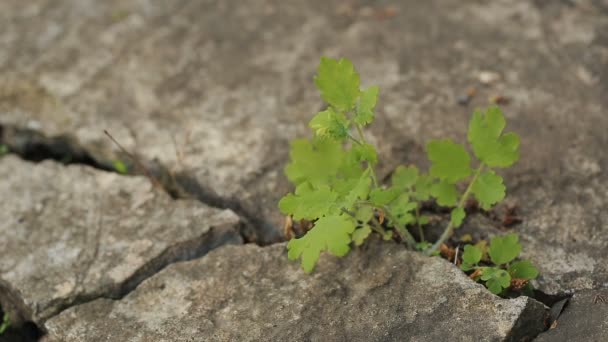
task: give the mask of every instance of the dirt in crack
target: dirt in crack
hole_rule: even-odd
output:
[[[51,137],[32,129],[0,124],[0,144],[7,147],[9,152],[17,155],[24,160],[36,162],[50,159],[66,164],[81,164],[105,171],[121,173],[127,175],[147,176],[156,185],[175,199],[195,199],[206,205],[221,209],[229,209],[233,211],[241,218],[242,222],[240,233],[245,243],[252,243],[262,246],[284,241],[284,237],[278,235],[279,230],[272,223],[254,213],[254,209],[246,208],[238,199],[223,197],[201,184],[192,176],[185,172],[174,173],[167,167],[156,160],[145,160],[128,152],[124,153],[111,152],[107,149],[97,149],[83,146],[73,137],[66,135]],[[121,166],[117,167],[117,161]]]

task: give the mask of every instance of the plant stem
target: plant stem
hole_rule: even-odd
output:
[[[386,233],[386,232],[382,227],[381,225],[375,217],[372,217],[371,222],[372,220],[373,225],[371,225],[371,228],[378,233],[384,238],[384,236]]]
[[[398,224],[397,220],[395,218],[390,212],[387,207],[383,207],[385,208],[381,208],[384,212],[385,216],[391,220],[394,226],[394,227],[401,238],[411,249],[415,249],[416,242],[415,240],[409,231],[404,227]]]
[[[370,174],[375,188],[378,188],[378,183],[374,168],[372,166],[369,162],[368,164],[368,169],[370,170]],[[363,131],[362,126],[358,124],[355,124],[360,140],[359,142],[363,144],[367,144]]]
[[[448,225],[440,237],[430,249],[426,250],[425,254],[429,255],[438,250],[441,245],[451,236],[455,227],[454,227],[451,218]],[[470,193],[472,189],[473,184],[475,183],[481,172],[483,170],[484,164],[482,163],[477,169],[474,174],[468,186],[460,200],[456,208],[463,208]]]
[[[404,227],[400,226],[394,217],[386,206],[377,207],[368,201],[359,201],[356,203],[364,205],[368,205],[376,209],[383,211],[386,217],[392,221],[395,229],[402,240],[412,249],[415,249],[416,241],[409,231]]]
[[[425,241],[424,233],[422,227],[420,223],[420,208],[419,203],[417,203],[416,208],[416,213],[415,211],[416,217],[417,225],[419,232],[420,237],[420,241],[423,242]]]
[[[350,140],[357,144],[358,145],[362,145],[362,143],[351,135],[349,134],[348,136],[349,140]]]

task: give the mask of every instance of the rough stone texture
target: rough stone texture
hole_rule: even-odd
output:
[[[0,216],[0,302],[3,308],[13,314],[13,325],[25,321],[32,321],[42,327],[45,320],[68,306],[100,297],[117,298],[131,290],[140,282],[171,262],[189,259],[202,255],[214,247],[228,243],[240,243],[241,239],[238,233],[239,218],[231,211],[211,208],[194,201],[174,201],[166,194],[154,190],[147,179],[139,177],[126,177],[81,166],[66,167],[51,161],[35,164],[25,162],[13,156],[0,158],[0,196],[3,200]]]
[[[523,240],[523,254],[539,267],[541,274],[535,285],[546,294],[558,294],[568,290],[596,289],[608,286],[608,154],[604,153],[608,142],[608,5],[605,0],[550,1],[525,0],[465,1],[454,0],[375,2],[371,1],[275,0],[228,1],[94,0],[35,1],[3,0],[0,7],[0,137],[6,125],[36,129],[48,136],[71,134],[97,157],[112,161],[118,151],[102,133],[105,127],[129,150],[192,176],[207,191],[233,201],[258,220],[264,242],[280,239],[281,216],[275,203],[290,188],[281,173],[287,159],[289,139],[307,134],[306,123],[322,105],[311,80],[320,55],[350,57],[361,73],[364,85],[377,84],[382,88],[378,114],[369,138],[378,145],[383,176],[401,162],[425,166],[424,144],[431,138],[448,137],[464,143],[468,119],[473,108],[486,106],[490,96],[503,95],[511,101],[503,107],[511,129],[522,135],[521,162],[504,173],[511,202],[518,203],[523,224],[514,227]],[[40,231],[47,229],[28,196],[38,197],[36,186],[60,184],[30,182],[17,197],[14,192],[4,195],[0,212],[3,227],[20,217],[9,212],[17,201],[32,214],[26,218],[41,222]],[[16,256],[3,257],[8,245],[12,255],[43,253],[51,247],[43,235],[21,235],[25,246],[0,239],[0,277],[5,280],[6,264]],[[134,178],[129,180],[88,170],[90,178],[115,179],[115,184],[146,181]],[[480,85],[479,74],[488,69],[501,77],[492,85]],[[478,89],[467,108],[456,103],[471,85]],[[91,227],[94,211],[80,218],[65,216],[84,227]],[[10,295],[45,283],[45,276],[18,288],[11,288]],[[88,184],[102,201],[110,201],[107,188]],[[54,178],[62,179],[79,169],[55,167]],[[55,199],[67,191],[59,188],[47,203],[64,205]],[[490,230],[478,224],[473,236],[482,236]],[[161,243],[172,244],[182,234],[174,234]],[[75,191],[82,185],[66,183],[66,188]],[[503,227],[493,226],[491,234],[503,232]],[[95,241],[89,235],[72,241]],[[163,209],[192,205],[181,202]],[[14,185],[0,184],[4,192]],[[121,221],[111,214],[106,220]],[[116,213],[127,215],[123,206]],[[27,178],[29,170],[17,175]],[[93,296],[90,291],[77,298]],[[66,279],[46,289],[66,283]]]
[[[500,299],[469,279],[454,266],[440,258],[429,258],[405,250],[402,246],[374,241],[366,249],[355,251],[343,260],[324,256],[314,274],[309,275],[300,270],[298,264],[287,260],[284,243],[265,248],[250,245],[239,247],[228,246],[215,250],[202,259],[172,265],[148,280],[119,302],[102,299],[69,309],[48,321],[48,341],[257,341],[496,341],[517,340],[525,336],[534,336],[543,330],[544,305],[526,297],[510,300]]]
[[[608,289],[601,289],[599,290],[586,290],[575,293],[557,321],[555,327],[544,333],[539,336],[535,341],[542,342],[574,342],[605,341],[608,335]]]
[[[281,171],[287,161],[288,139],[306,134],[306,123],[321,104],[311,81],[320,55],[347,56],[355,62],[365,84],[378,84],[382,87],[377,119],[370,138],[379,145],[383,174],[399,163],[425,164],[424,145],[429,138],[450,137],[463,142],[471,108],[486,105],[488,97],[502,94],[511,100],[504,108],[511,128],[522,136],[520,164],[505,173],[511,200],[518,202],[525,223],[516,229],[523,235],[524,255],[538,264],[542,275],[537,284],[547,294],[594,287],[608,282],[608,235],[600,233],[607,228],[608,180],[608,158],[606,154],[608,118],[608,4],[604,1],[444,1],[400,1],[390,5],[360,1],[331,2],[319,0],[293,1],[272,0],[240,1],[106,1],[80,0],[23,2],[14,0],[0,4],[0,94],[0,123],[39,129],[49,135],[71,133],[86,145],[113,147],[101,131],[107,127],[127,148],[176,169],[186,170],[206,188],[226,198],[234,199],[260,219],[259,229],[275,231],[264,237],[267,241],[278,239],[282,219],[275,202],[289,189]],[[482,86],[477,78],[482,70],[497,72],[501,78],[492,85]],[[459,106],[456,99],[474,85],[478,91],[468,107]]]

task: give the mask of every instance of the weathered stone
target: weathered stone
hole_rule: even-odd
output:
[[[155,191],[147,179],[140,177],[127,177],[82,166],[64,166],[51,161],[36,164],[25,162],[13,156],[0,158],[0,196],[3,200],[0,216],[0,302],[3,308],[12,312],[14,325],[24,321],[32,321],[42,327],[45,320],[69,306],[100,297],[119,298],[139,284],[143,280],[173,262],[197,257],[220,245],[242,242],[238,231],[239,218],[231,211],[212,208],[195,201],[175,201],[161,191]]]
[[[288,139],[305,134],[306,123],[322,104],[311,82],[319,55],[349,56],[362,74],[363,83],[381,85],[377,119],[371,129],[370,140],[379,145],[382,175],[401,162],[425,166],[424,145],[430,138],[449,137],[464,143],[471,108],[487,106],[489,97],[501,95],[510,100],[504,107],[510,129],[521,135],[521,162],[504,173],[510,200],[518,203],[523,224],[515,227],[524,245],[523,254],[541,269],[537,287],[549,295],[573,289],[590,289],[608,283],[608,235],[604,233],[608,224],[608,157],[605,153],[608,99],[608,8],[603,1],[550,2],[497,0],[480,3],[454,0],[396,2],[387,15],[382,6],[350,2],[339,4],[322,0],[288,1],[277,0],[188,2],[67,0],[58,3],[47,0],[22,5],[22,1],[3,1],[0,6],[0,123],[37,129],[48,135],[72,134],[87,147],[93,145],[117,151],[101,132],[106,127],[124,146],[150,160],[156,158],[171,168],[186,170],[207,190],[234,200],[259,218],[266,241],[278,239],[281,219],[275,203],[289,188],[280,171],[287,161]],[[478,90],[467,108],[456,103],[471,85]],[[499,75],[492,84],[484,85],[478,79],[482,71]]]
[[[564,310],[551,329],[539,336],[535,341],[544,342],[575,342],[604,341],[608,335],[608,289],[602,289],[600,290],[586,290],[575,293],[572,297]]]
[[[378,114],[370,139],[379,145],[383,174],[401,162],[424,165],[424,145],[429,138],[450,137],[462,142],[472,107],[486,106],[489,97],[503,95],[511,101],[505,108],[510,128],[522,135],[522,161],[505,175],[512,199],[518,201],[526,224],[522,227],[524,250],[541,268],[540,288],[551,293],[606,282],[606,257],[591,252],[608,243],[604,234],[596,235],[608,224],[604,213],[598,212],[608,201],[596,184],[606,184],[608,160],[602,150],[608,143],[605,133],[608,83],[607,8],[602,2],[581,1],[576,3],[498,0],[481,4],[458,1],[399,1],[387,13],[382,5],[338,4],[320,0],[294,1],[248,1],[171,2],[70,0],[49,6],[44,0],[23,6],[20,2],[3,2],[0,8],[3,25],[0,54],[2,123],[40,129],[49,135],[70,133],[87,145],[100,145],[115,149],[100,130],[107,128],[129,149],[150,159],[157,158],[170,167],[187,171],[209,191],[234,200],[259,218],[266,242],[278,239],[281,216],[275,204],[288,188],[281,171],[287,160],[288,139],[305,134],[306,123],[321,104],[311,80],[319,55],[346,56],[353,60],[366,84],[380,84],[381,92]],[[478,88],[467,109],[456,102],[470,85]],[[499,75],[494,83],[485,86],[477,79],[482,71]],[[596,264],[588,260],[600,257]]]
[[[401,245],[372,241],[368,247],[354,251],[344,259],[323,256],[314,274],[304,274],[297,263],[288,261],[283,243],[264,248],[251,245],[222,247],[197,260],[172,265],[146,281],[134,291],[120,301],[102,299],[69,309],[48,321],[48,341],[81,341],[104,340],[137,341],[363,341],[516,341],[525,336],[534,336],[543,330],[545,306],[527,297],[508,300],[492,295],[482,286],[475,283],[454,266],[442,259],[425,257],[418,253],[406,251]]]

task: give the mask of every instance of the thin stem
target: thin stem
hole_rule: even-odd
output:
[[[420,207],[418,203],[417,202],[416,209],[416,213],[415,211],[416,217],[417,225],[420,237],[420,241],[423,242],[425,241],[424,233],[422,227],[420,223]]]
[[[412,249],[415,249],[416,241],[409,231],[404,227],[400,226],[397,221],[386,206],[377,207],[368,201],[358,201],[357,204],[363,205],[367,205],[377,209],[382,210],[387,218],[393,222],[395,230],[396,230],[402,240]]]
[[[386,232],[382,227],[381,225],[375,217],[372,217],[371,220],[373,224],[371,227],[373,230],[382,235],[383,239]]]
[[[415,240],[409,231],[404,227],[398,224],[398,223],[394,216],[389,212],[388,208],[385,207],[381,209],[383,209],[386,217],[390,220],[391,220],[397,232],[403,241],[405,241],[408,246],[409,247],[413,249],[415,248],[416,242]]]
[[[363,131],[362,126],[358,124],[355,124],[360,140],[361,145],[362,144],[367,144]],[[370,174],[375,188],[378,188],[378,183],[374,168],[368,162],[368,169],[370,170]]]
[[[451,218],[448,225],[440,237],[431,248],[426,251],[426,255],[430,255],[434,252],[439,249],[439,247],[452,235],[454,228]],[[475,172],[472,179],[460,200],[457,207],[461,209],[463,208],[469,195],[472,190],[472,186],[476,181],[484,167],[484,164],[482,163]]]
[[[382,228],[380,223],[379,223],[375,217],[372,217],[371,220],[373,224],[374,225],[370,225],[370,228],[379,234],[380,234],[383,238],[386,233],[386,231]],[[341,208],[341,211],[354,218],[356,218],[356,214],[344,208]]]
[[[349,140],[350,140],[359,145],[362,145],[362,143],[351,135],[349,134],[348,136]]]

